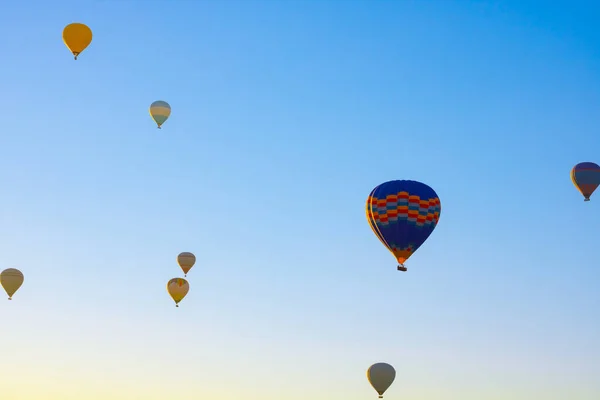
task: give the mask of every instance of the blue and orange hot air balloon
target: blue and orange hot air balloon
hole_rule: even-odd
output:
[[[576,187],[584,197],[584,201],[590,201],[590,197],[600,184],[600,166],[591,162],[583,162],[574,166],[571,172],[571,180]]]
[[[403,271],[407,270],[404,264],[429,237],[438,223],[441,211],[441,205],[439,197],[433,189],[427,185],[420,182],[408,180],[397,180],[384,183],[373,189],[366,202],[366,214],[368,222],[376,235],[398,261],[398,270]]]

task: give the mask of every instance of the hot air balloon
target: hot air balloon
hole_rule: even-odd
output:
[[[157,125],[160,130],[163,123],[168,119],[171,113],[171,107],[167,102],[163,101],[154,101],[150,106],[150,114],[154,120],[157,124]]]
[[[10,268],[6,269],[0,273],[0,282],[3,287],[8,295],[10,300],[12,300],[12,297],[19,288],[20,288],[24,281],[24,277],[21,271],[16,269]]]
[[[81,52],[88,47],[92,40],[92,32],[90,28],[84,24],[78,23],[71,23],[64,28],[62,36],[65,44],[74,56],[75,60],[77,60],[78,56]]]
[[[367,377],[369,381],[372,386],[377,392],[379,394],[379,398],[383,398],[384,392],[390,387],[393,382],[395,378],[396,372],[394,368],[390,365],[386,363],[376,363],[371,366],[367,371]]]
[[[399,263],[398,270],[403,271],[407,270],[404,264],[427,239],[431,234],[438,223],[441,211],[441,205],[439,197],[432,188],[420,182],[408,180],[397,180],[384,183],[373,189],[366,202],[366,214],[369,224],[376,235],[388,250],[392,253]]]
[[[189,252],[183,252],[178,255],[177,260],[178,263],[184,273],[184,276],[187,276],[187,274],[194,265],[196,261],[196,258],[194,254]]]
[[[185,279],[181,278],[172,278],[167,284],[167,290],[169,294],[175,302],[177,307],[179,307],[178,303],[186,296],[189,290],[189,283]]]
[[[590,201],[590,197],[600,184],[600,166],[591,162],[583,162],[574,166],[571,172],[571,180],[576,187],[584,197],[584,201]]]

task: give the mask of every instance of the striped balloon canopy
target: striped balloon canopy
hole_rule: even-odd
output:
[[[161,129],[161,127],[164,123],[169,117],[171,113],[171,107],[167,102],[158,100],[152,103],[149,110],[151,116],[157,124],[158,128]]]
[[[571,180],[576,187],[584,197],[584,201],[589,201],[592,194],[600,184],[600,166],[592,162],[583,162],[574,166],[571,172]]]
[[[194,254],[190,252],[181,252],[177,257],[177,261],[184,273],[184,276],[187,276],[187,274],[190,270],[195,264],[196,260],[196,258]]]
[[[393,254],[399,264],[398,270],[406,271],[404,264],[429,237],[437,225],[441,211],[441,205],[439,197],[433,189],[424,183],[408,180],[397,180],[384,183],[373,189],[366,202],[366,214],[368,222],[375,234],[389,251]]]

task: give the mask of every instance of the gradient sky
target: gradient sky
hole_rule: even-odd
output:
[[[377,399],[364,374],[371,363],[385,361],[395,366],[398,376],[385,398],[419,400],[597,400],[600,396],[599,247],[600,197],[586,204],[569,179],[570,168],[580,161],[600,161],[600,4],[567,1],[220,0],[7,2],[0,16],[3,119],[0,134],[0,268],[21,268],[26,280],[12,302],[0,301],[1,329],[0,397],[13,400],[193,400],[348,400]],[[375,186],[390,179],[415,179],[433,186],[442,200],[442,215],[437,229],[400,274],[395,262],[370,229],[364,214],[364,201]],[[165,291],[166,281],[182,274],[174,259],[180,251],[194,251],[199,261],[188,276],[192,288],[177,310]],[[94,32],[93,42],[75,62],[61,40],[62,28],[70,22],[86,22]],[[167,100],[174,111],[160,131],[147,113],[151,101]]]

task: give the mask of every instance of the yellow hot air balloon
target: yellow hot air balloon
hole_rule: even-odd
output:
[[[367,371],[367,377],[369,381],[372,386],[379,394],[379,398],[383,398],[384,392],[390,387],[393,382],[395,378],[396,373],[394,368],[390,365],[386,363],[376,363],[371,366]]]
[[[157,125],[160,130],[163,123],[168,119],[171,113],[171,107],[167,102],[158,100],[152,103],[149,110],[151,116],[157,124]]]
[[[77,60],[78,56],[81,52],[88,47],[92,40],[92,31],[87,25],[79,23],[71,23],[64,28],[62,36],[65,44],[74,56],[75,60]]]
[[[172,278],[167,284],[167,290],[169,294],[175,302],[177,307],[179,307],[178,303],[186,296],[189,290],[189,283],[185,279],[181,278]]]
[[[12,300],[12,297],[16,291],[20,288],[24,281],[24,277],[21,271],[16,269],[10,268],[6,269],[0,273],[0,282],[3,287],[9,296],[9,300]]]
[[[178,255],[177,260],[178,263],[184,273],[184,276],[187,276],[187,274],[194,265],[196,261],[196,258],[194,254],[189,252],[183,252]]]

